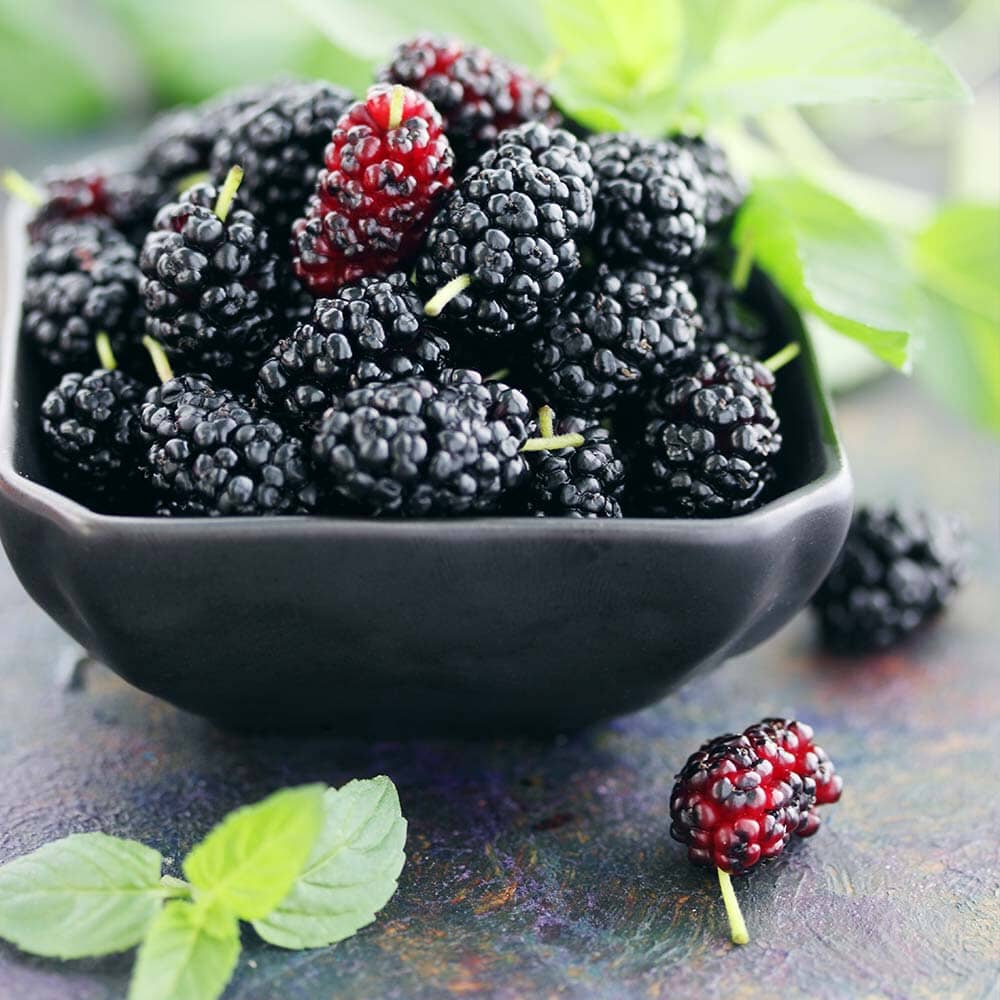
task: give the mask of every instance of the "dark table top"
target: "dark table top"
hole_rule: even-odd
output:
[[[145,841],[176,860],[228,810],[286,784],[387,773],[396,781],[409,823],[408,859],[398,893],[374,925],[330,949],[290,954],[264,945],[244,930],[245,950],[227,996],[241,1000],[344,998],[535,997],[634,998],[683,997],[983,997],[1000,995],[1000,790],[995,763],[1000,749],[998,450],[995,442],[957,422],[900,379],[891,378],[840,402],[840,421],[862,498],[910,497],[964,513],[976,544],[973,578],[941,625],[897,654],[844,665],[818,655],[807,614],[772,640],[643,712],[589,732],[545,741],[378,743],[240,737],[225,733],[127,686],[99,664],[70,681],[75,653],[67,638],[26,598],[5,562],[0,570],[0,862],[73,831],[100,830]],[[753,939],[743,950],[731,947],[713,873],[692,867],[668,834],[668,800],[674,772],[703,739],[777,713],[809,720],[846,779],[843,801],[826,810],[820,833],[736,885]],[[34,959],[0,944],[0,998],[93,1000],[124,996],[132,955],[62,964]]]

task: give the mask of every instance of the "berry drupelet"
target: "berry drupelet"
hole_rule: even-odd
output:
[[[840,798],[843,783],[826,753],[814,744],[812,728],[800,722],[769,718],[746,729],[741,735],[728,734],[709,741],[690,757],[677,777],[671,796],[671,836],[687,846],[690,861],[717,868],[735,944],[747,943],[748,937],[729,878],[731,874],[741,875],[781,853],[794,835],[807,838],[817,831],[821,821],[815,806],[833,803]]]
[[[346,282],[367,275],[382,274],[408,264],[415,252],[440,201],[452,186],[453,155],[438,112],[424,96],[406,88],[384,84],[371,88],[365,100],[354,103],[338,122],[325,151],[325,168],[321,170],[305,216],[293,224],[295,273],[314,295],[327,295]]]
[[[172,355],[181,356],[188,365],[211,370],[243,372],[253,371],[276,337],[280,313],[278,259],[270,245],[268,233],[234,196],[240,177],[239,168],[234,168],[222,189],[210,184],[195,185],[158,212],[154,231],[147,236],[139,259],[143,276],[140,285],[146,309],[146,332]]]
[[[64,375],[59,384],[46,395],[41,408],[41,426],[44,442],[64,481],[77,497],[102,508],[134,513],[141,509],[144,492],[141,474],[134,455],[134,436],[139,407],[147,388],[121,370],[101,368],[87,374],[77,372]]]
[[[255,415],[232,391],[215,385],[210,375],[191,374],[171,378],[148,392],[139,414],[139,437],[147,449],[145,462],[157,503],[157,513],[167,516],[256,516],[309,513],[314,507],[316,498],[307,453],[299,439],[288,435],[277,422]]]
[[[492,512],[525,481],[528,470],[522,448],[528,437],[530,406],[523,394],[501,383],[487,383],[473,371],[448,370],[438,385],[419,377],[366,386],[346,393],[339,405],[326,413],[313,442],[313,457],[319,476],[336,497],[371,515],[444,516]]]
[[[773,405],[774,374],[767,367],[720,344],[682,363],[659,384],[648,401],[649,419],[640,451],[639,474],[645,507],[658,516],[723,517],[748,511],[761,504],[763,492],[774,476],[773,462],[781,447],[780,421]]]
[[[431,297],[426,306],[429,315],[438,315],[478,337],[509,337],[536,328],[545,310],[560,303],[581,265],[579,240],[587,236],[594,225],[593,177],[588,146],[565,131],[534,122],[501,133],[496,147],[483,154],[435,219],[417,265],[418,286]]]
[[[553,125],[558,117],[553,111],[551,98],[545,87],[522,69],[480,47],[465,45],[457,39],[436,37],[424,34],[402,43],[395,52],[389,64],[380,71],[379,80],[404,85],[424,94],[437,108],[461,166],[468,166],[506,129],[531,120],[543,120]]]
[[[696,303],[684,281],[649,270],[612,268],[601,264],[589,283],[582,283],[552,315],[533,342],[532,349],[536,378],[545,394],[561,407],[574,413],[597,414],[608,413],[622,401],[636,395],[644,381],[661,374],[665,367],[692,354],[701,328]]]
[[[862,507],[856,512],[846,542],[833,568],[812,602],[819,615],[823,643],[832,651],[841,654],[863,654],[891,649],[942,610],[964,578],[964,543],[957,525],[949,519],[921,511],[883,507]]]
[[[245,206],[271,232],[274,239],[286,240],[292,223],[315,190],[318,167],[338,121],[354,100],[348,91],[322,81],[290,85],[276,90],[273,97],[254,105],[230,123],[215,143],[211,157],[211,174],[220,184],[233,163],[244,169],[244,180],[240,189],[240,197]]]
[[[28,260],[22,308],[21,334],[46,362],[58,369],[90,369],[97,359],[95,339],[102,330],[108,334],[114,352],[121,355],[137,337],[141,321],[139,306],[139,269],[136,262],[136,251],[118,231],[100,220],[57,223],[45,228],[33,246]]]
[[[614,133],[601,135],[591,140],[593,167],[598,181],[596,241],[603,260],[651,258],[674,270],[687,268],[697,259],[706,241],[706,198],[705,181],[693,156],[689,151],[668,140],[654,141],[627,134]]]
[[[582,434],[583,442],[574,447],[539,451],[530,454],[531,475],[527,505],[530,513],[536,516],[583,518],[622,518],[621,499],[625,489],[626,467],[619,448],[609,431],[597,425],[588,425],[574,417],[553,425],[552,412],[547,406],[539,410],[539,432],[544,440],[553,437],[558,430],[559,435],[577,433]]]
[[[333,297],[315,300],[310,318],[276,343],[257,376],[256,396],[262,407],[277,417],[289,417],[304,425],[319,419],[343,392],[373,382],[389,381],[407,377],[423,377],[435,382],[448,361],[449,346],[423,314],[423,304],[401,271],[382,277],[367,277],[341,287]]]
[[[716,267],[705,264],[693,270],[686,278],[698,304],[698,310],[703,322],[702,344],[725,343],[732,351],[758,358],[764,357],[768,344],[768,327],[764,320],[746,300],[745,295],[737,289],[729,278]]]
[[[705,224],[709,238],[723,234],[746,196],[746,183],[735,174],[724,150],[713,141],[702,136],[675,135],[671,142],[690,153],[704,180],[705,198]]]

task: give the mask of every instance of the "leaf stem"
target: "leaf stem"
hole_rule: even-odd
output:
[[[157,375],[162,384],[174,378],[174,373],[163,347],[149,335],[143,337],[142,342],[150,356]]]
[[[509,377],[510,373],[510,368],[500,368],[488,375],[484,376],[484,381],[501,381]]]
[[[238,189],[243,179],[244,172],[241,166],[235,165],[229,170],[218,196],[214,209],[216,216],[224,222],[231,208]]]
[[[390,100],[388,122],[387,126],[389,130],[398,128],[401,123],[404,108],[405,94],[405,88],[399,84],[395,84],[392,89]]]
[[[95,339],[95,344],[99,360],[101,367],[109,371],[117,369],[117,361],[114,354],[108,334],[104,331],[100,331]]]
[[[582,446],[585,442],[583,435],[578,433],[571,433],[563,435],[547,436],[529,439],[520,450],[524,452],[530,452],[554,450],[560,450],[564,448],[574,448]]]
[[[15,198],[36,209],[42,206],[46,200],[45,192],[18,172],[12,169],[8,169],[3,172],[0,182],[4,188]]]
[[[740,246],[737,257],[732,270],[731,283],[736,290],[742,292],[747,287],[754,263],[755,253],[755,239],[754,234],[750,233]]]
[[[761,363],[773,373],[775,373],[799,356],[801,352],[801,345],[794,340]]]
[[[719,883],[730,927],[731,941],[737,945],[746,945],[749,941],[749,936],[741,910],[733,888],[730,875],[721,869],[717,869]]]
[[[426,303],[424,307],[425,316],[434,317],[438,316],[449,302],[463,291],[471,284],[472,278],[470,274],[461,274],[446,283]]]
[[[192,893],[190,885],[185,881],[170,875],[163,875],[160,880],[166,898],[190,898]]]

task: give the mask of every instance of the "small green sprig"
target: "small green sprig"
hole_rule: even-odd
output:
[[[0,935],[28,953],[63,959],[98,956],[139,946],[128,995],[130,1000],[213,1000],[222,995],[237,964],[240,948],[239,920],[249,921],[264,940],[288,949],[322,947],[348,937],[370,922],[393,895],[403,863],[406,826],[392,780],[382,777],[352,781],[338,789],[313,784],[282,790],[255,804],[232,811],[183,860],[184,879],[161,874],[163,859],[159,852],[137,842],[97,833],[73,834],[0,867]]]

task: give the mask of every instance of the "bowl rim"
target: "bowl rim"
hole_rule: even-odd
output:
[[[367,536],[453,540],[465,536],[509,535],[516,528],[524,532],[542,532],[559,537],[617,537],[637,533],[689,540],[719,536],[727,526],[766,534],[812,507],[816,494],[850,488],[850,472],[834,422],[830,397],[821,377],[813,347],[797,312],[786,304],[787,319],[802,347],[798,361],[805,365],[821,436],[824,469],[815,479],[768,501],[751,512],[723,519],[630,517],[615,519],[542,518],[490,515],[462,518],[434,518],[386,519],[324,515],[253,518],[223,518],[199,517],[170,519],[148,515],[114,515],[98,513],[54,489],[25,476],[15,468],[14,453],[21,413],[15,395],[21,345],[20,322],[28,244],[26,225],[32,208],[10,199],[5,211],[0,238],[4,266],[0,278],[0,495],[66,529],[87,534],[132,528],[147,536],[153,528],[182,537],[196,535],[244,536],[249,533],[269,538],[309,535],[329,537],[356,537]]]

